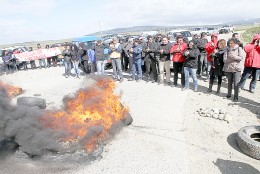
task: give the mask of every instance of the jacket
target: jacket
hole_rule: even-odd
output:
[[[64,57],[64,61],[66,62],[70,62],[71,60],[72,55],[71,57],[71,51],[69,50],[64,50],[62,53],[62,54]]]
[[[215,40],[211,40],[211,42],[208,42],[205,47],[205,49],[207,53],[207,61],[212,62],[211,57],[211,55],[217,47],[218,39],[218,36],[217,35],[213,35],[210,37],[214,36],[217,37],[217,39]]]
[[[135,61],[142,58],[142,51],[143,53],[142,45],[138,44],[140,45],[134,46],[133,47],[133,60]]]
[[[71,61],[73,62],[77,62],[79,60],[78,57],[78,52],[74,50],[75,51],[71,51]]]
[[[96,62],[96,60],[97,60],[95,55],[95,51],[91,49],[88,49],[87,52],[87,54],[89,58],[89,62],[92,63]]]
[[[213,63],[212,67],[210,71],[210,75],[217,76],[222,76],[224,75],[223,71],[224,63],[224,54],[227,50],[227,48],[223,48],[225,49],[218,50],[215,54],[214,52],[211,56],[211,60],[212,58]]]
[[[245,63],[244,65],[245,67],[249,67],[260,68],[260,47],[258,44],[257,46],[254,44],[256,40],[260,39],[260,35],[255,35],[252,42],[249,44],[245,45],[244,49],[246,53]]]
[[[118,58],[122,57],[121,56],[122,49],[122,45],[119,43],[115,44],[111,44],[110,47],[111,51],[110,56],[111,59]]]
[[[152,60],[156,61],[155,54],[155,53],[157,49],[157,44],[155,42],[149,43],[147,42],[143,47],[143,52],[145,53],[144,60],[145,61]],[[149,51],[146,50],[149,48]]]
[[[85,61],[89,61],[89,58],[87,52],[88,49],[87,46],[83,46],[82,48],[78,50],[78,56],[82,57],[81,58],[81,60]]]
[[[103,43],[104,44],[99,45],[101,46],[96,45],[92,48],[95,52],[95,57],[97,61],[104,61],[106,57],[105,56],[104,51],[107,47],[108,50],[109,46]]]
[[[206,52],[205,48],[207,43],[208,43],[208,40],[206,39],[198,39],[195,44],[195,41],[194,43],[197,47],[201,53],[206,53]]]
[[[188,47],[186,43],[183,43],[181,44],[176,43],[171,47],[170,52],[172,55],[173,53],[172,60],[174,62],[184,62],[185,60],[183,57],[184,50],[188,48],[186,47]],[[177,51],[178,48],[180,48],[180,51]]]
[[[188,67],[193,69],[197,69],[198,67],[198,57],[200,53],[199,48],[198,50],[194,44],[194,48],[188,48],[184,51],[183,55],[184,60],[185,58],[184,67]],[[184,52],[189,51],[189,55],[185,56]]]
[[[243,49],[241,47],[237,46],[234,49],[230,48],[228,48],[226,52],[224,54],[224,72],[236,72],[243,71],[244,66],[243,63],[244,58]]]
[[[164,62],[165,61],[169,61],[170,59],[170,54],[171,44],[169,43],[165,45],[164,44],[160,44],[157,49],[157,53],[160,55],[159,60]],[[163,50],[163,53],[158,52],[161,50]]]

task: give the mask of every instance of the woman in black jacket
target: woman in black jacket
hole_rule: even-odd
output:
[[[185,83],[185,88],[184,86],[183,91],[188,90],[189,88],[189,77],[191,73],[191,75],[193,80],[194,86],[194,91],[197,92],[198,86],[198,82],[196,72],[197,72],[198,64],[198,57],[200,53],[199,51],[194,44],[193,41],[190,41],[187,49],[184,51],[183,56],[185,59],[184,65]]]
[[[218,46],[216,50],[215,50],[211,56],[210,56],[213,61],[213,65],[210,72],[210,79],[208,92],[212,92],[212,89],[215,77],[219,78],[218,79],[218,82],[217,93],[220,93],[220,90],[222,81],[222,77],[224,74],[223,70],[224,64],[223,60],[224,54],[226,51],[226,41],[223,39],[222,39],[218,41]]]

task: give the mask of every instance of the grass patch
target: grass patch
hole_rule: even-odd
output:
[[[260,33],[260,27],[255,27],[253,28],[248,29],[242,34],[242,38],[245,43],[250,43],[251,42],[254,35],[258,33]]]

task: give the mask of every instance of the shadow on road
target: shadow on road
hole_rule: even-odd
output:
[[[260,172],[260,171],[255,168],[252,166],[248,164],[240,162],[228,160],[218,159],[217,160],[216,162],[213,162],[219,169],[222,174],[259,174]]]

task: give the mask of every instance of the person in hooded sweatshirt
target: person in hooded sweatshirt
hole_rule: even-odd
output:
[[[170,52],[172,55],[173,53],[172,59],[173,63],[174,77],[174,81],[173,85],[176,86],[177,86],[178,78],[178,74],[181,73],[181,83],[184,88],[185,82],[185,76],[183,72],[183,66],[185,59],[183,57],[184,50],[186,50],[188,46],[187,45],[183,40],[183,36],[179,35],[178,37],[177,35],[177,42],[171,47]]]
[[[211,55],[217,47],[218,40],[218,36],[216,34],[212,34],[211,37],[211,41],[206,44],[205,49],[207,53],[207,76],[205,81],[208,81],[210,77],[209,73],[211,69],[213,63],[211,57]]]
[[[253,93],[255,92],[256,84],[260,74],[260,34],[258,34],[254,36],[252,42],[249,44],[245,45],[244,49],[246,53],[246,56],[244,66],[245,68],[239,83],[239,87],[244,90],[244,86],[246,81],[250,75],[252,75],[252,79],[250,85],[250,92]]]
[[[139,40],[135,40],[133,44],[133,46],[130,50],[130,51],[133,55],[133,59],[132,72],[132,79],[130,79],[130,81],[134,81],[135,79],[135,74],[137,69],[137,71],[138,77],[137,82],[140,82],[142,79],[142,53],[143,51],[142,46],[139,42]]]
[[[170,63],[171,65],[170,54],[171,44],[169,42],[167,37],[163,35],[161,44],[159,45],[157,49],[157,53],[160,55],[159,60],[159,68],[160,76],[159,85],[163,83],[165,74],[164,71],[165,69],[166,73],[166,81],[167,85],[171,85],[170,76]]]
[[[190,41],[187,50],[186,48],[183,54],[183,58],[185,59],[184,65],[185,83],[185,88],[184,86],[183,91],[188,90],[189,88],[189,78],[190,74],[191,74],[193,81],[194,87],[194,91],[197,92],[198,88],[197,72],[198,64],[198,57],[200,53],[196,46],[195,45],[193,41]]]
[[[230,39],[229,42],[229,46],[227,50],[224,54],[224,71],[226,74],[228,81],[228,91],[227,98],[231,98],[232,90],[234,85],[234,101],[236,102],[238,101],[239,93],[239,88],[238,84],[241,76],[241,72],[242,72],[244,67],[243,64],[244,56],[244,52],[242,48],[238,45],[235,39]]]
[[[226,45],[226,41],[223,39],[222,39],[218,41],[217,47],[211,55],[212,63],[213,61],[212,67],[210,73],[209,89],[208,90],[209,93],[212,92],[212,89],[214,81],[216,77],[218,78],[218,82],[217,93],[218,95],[220,92],[222,81],[222,77],[224,74],[223,70],[224,64],[223,58],[226,51],[227,50]]]

